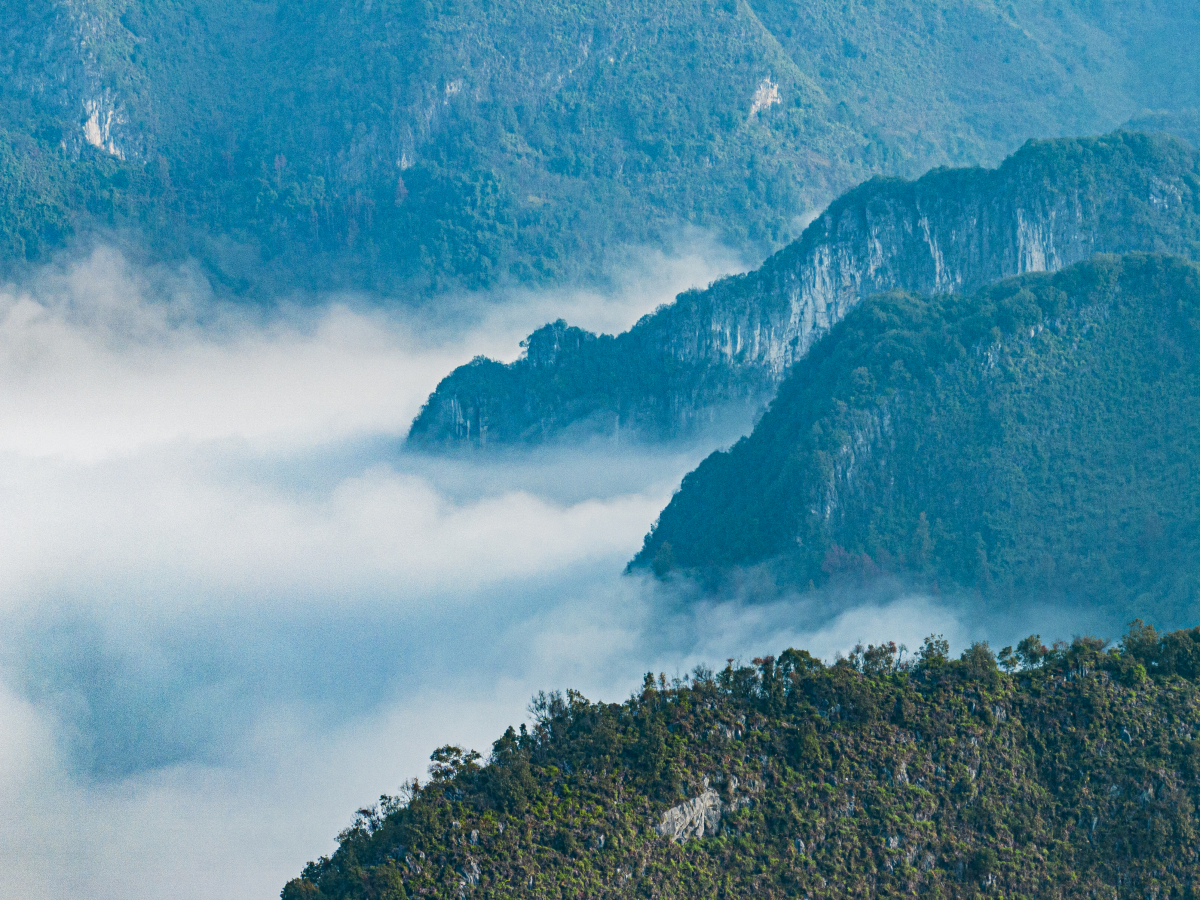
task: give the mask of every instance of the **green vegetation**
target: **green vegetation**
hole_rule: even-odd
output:
[[[649,566],[665,542],[680,567],[728,566],[770,559],[790,584],[868,577],[881,571],[905,572],[931,586],[970,588],[999,603],[1012,596],[1062,597],[1178,623],[1197,617],[1200,587],[1193,562],[1200,550],[1200,341],[1200,269],[1178,258],[1135,254],[1096,259],[1052,275],[1024,276],[985,289],[971,297],[887,295],[862,304],[796,365],[753,433],[727,452],[714,454],[686,477],[634,564]]]
[[[805,353],[825,318],[835,320],[865,296],[896,288],[927,294],[954,283],[969,291],[1033,267],[1060,267],[1100,252],[1163,251],[1200,259],[1200,153],[1167,136],[1119,132],[1104,137],[1030,142],[996,169],[934,170],[916,181],[876,178],[841,196],[793,242],[753,272],[720,280],[705,290],[690,290],[616,337],[591,335],[560,320],[529,335],[526,357],[506,366],[480,358],[445,377],[413,423],[408,441],[415,446],[439,447],[478,443],[528,443],[596,433],[655,440],[678,437],[706,425],[721,405],[741,407],[745,419],[773,394],[788,364]]]
[[[526,355],[510,365],[479,357],[445,377],[416,418],[408,436],[409,446],[439,448],[443,446],[528,443],[605,434],[615,439],[672,438],[711,421],[719,413],[718,404],[741,400],[757,403],[770,384],[759,370],[739,371],[682,360],[658,343],[658,323],[646,321],[618,336],[593,334],[558,320],[532,333],[524,343]]]
[[[1200,109],[1181,109],[1168,111],[1146,112],[1136,116],[1122,127],[1132,131],[1169,133],[1189,142],[1194,147],[1200,147]]]
[[[797,650],[669,683],[647,674],[643,689],[624,704],[591,703],[574,692],[537,698],[534,728],[506,731],[487,760],[453,746],[434,752],[431,781],[358,813],[333,855],[310,864],[282,890],[283,900],[444,897],[889,897],[1194,897],[1196,889],[1200,751],[1200,629],[1163,635],[1137,621],[1119,650],[1087,637],[1045,648],[1035,635],[995,657],[986,644],[976,644],[952,661],[945,642],[932,636],[912,658],[891,643],[861,648],[830,667]],[[667,809],[697,796],[720,809],[700,836],[677,844],[654,832]]]
[[[935,165],[993,164],[1028,137],[1107,131],[1139,108],[1200,106],[1200,65],[1189,49],[1200,32],[1200,13],[1189,0],[1149,0],[1134,9],[1115,0],[1013,0],[923,0],[799,3],[776,0],[680,0],[613,4],[485,0],[253,2],[249,0],[102,0],[85,4],[0,0],[7,41],[1,55],[0,142],[19,162],[21,204],[43,212],[0,210],[0,260],[38,258],[78,230],[111,224],[129,227],[162,253],[194,253],[234,289],[264,283],[447,288],[596,276],[606,252],[619,244],[670,243],[688,224],[710,228],[749,254],[763,255],[796,237],[804,216],[872,173],[913,176]],[[84,141],[85,124],[94,114],[98,149]]]

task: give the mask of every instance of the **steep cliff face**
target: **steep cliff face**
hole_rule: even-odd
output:
[[[971,290],[1009,276],[1060,269],[1100,252],[1168,251],[1194,257],[1200,252],[1200,154],[1174,138],[1121,132],[1098,139],[1031,142],[996,169],[937,170],[914,182],[876,178],[838,199],[794,243],[768,260],[759,270],[689,292],[618,337],[577,343],[546,366],[523,359],[505,369],[464,367],[444,380],[414,423],[409,441],[424,446],[454,444],[466,437],[453,426],[461,410],[486,425],[493,441],[535,441],[571,429],[620,426],[644,438],[670,438],[703,425],[712,409],[724,403],[764,403],[794,362],[864,297],[896,289],[927,295]]]
[[[1200,585],[1191,562],[1200,551],[1200,450],[1194,437],[1200,421],[1200,355],[1197,351],[1200,269],[1176,257],[1135,254],[1124,257],[1101,256],[1053,274],[1026,275],[984,289],[971,297],[892,294],[870,299],[819,342],[791,372],[754,432],[728,452],[714,454],[686,477],[634,563],[661,572],[670,564],[708,570],[769,561],[781,579],[799,586],[893,570],[946,589],[956,585],[1002,602],[1031,595],[1085,601],[1116,616],[1153,615],[1161,622],[1191,622],[1200,611]]]
[[[46,141],[69,157],[77,160],[86,145],[120,160],[136,160],[144,157],[145,137],[131,121],[130,98],[146,87],[145,73],[132,63],[138,40],[120,21],[120,10],[112,4],[75,0],[37,4],[32,9],[22,4],[0,4],[7,30],[4,50],[0,52],[0,73],[4,73],[6,98],[0,104],[0,127],[56,140]]]

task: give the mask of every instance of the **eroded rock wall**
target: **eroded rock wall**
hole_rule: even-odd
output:
[[[570,341],[547,361],[533,354],[507,367],[460,369],[444,380],[414,424],[409,440],[428,446],[487,440],[502,443],[538,441],[564,433],[605,431],[652,439],[679,437],[704,426],[707,411],[722,403],[760,404],[770,397],[789,367],[866,296],[897,290],[923,295],[970,291],[1013,275],[1061,269],[1101,252],[1166,251],[1197,259],[1200,237],[1200,157],[1186,144],[1164,136],[1120,133],[1097,139],[1031,142],[997,169],[935,170],[916,182],[876,178],[838,199],[794,242],[754,272],[724,279],[703,290],[692,290],[615,338]],[[464,420],[478,423],[471,431],[460,426]]]

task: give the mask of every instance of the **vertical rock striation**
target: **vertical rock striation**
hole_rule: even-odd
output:
[[[720,823],[722,805],[718,792],[708,787],[698,796],[668,809],[663,815],[661,821],[655,828],[656,833],[675,842],[684,842],[693,837],[699,838],[717,833]]]
[[[837,199],[797,240],[750,273],[722,279],[704,290],[690,290],[619,336],[595,336],[557,321],[530,336],[528,356],[508,366],[479,359],[444,378],[413,424],[409,443],[431,447],[480,442],[484,434],[491,443],[538,442],[557,435],[615,431],[644,439],[674,438],[703,427],[724,403],[755,407],[769,398],[790,366],[864,297],[897,289],[927,295],[969,291],[1017,274],[1058,270],[1101,252],[1167,251],[1196,259],[1200,250],[1200,154],[1178,139],[1120,131],[1101,138],[1030,142],[996,169],[937,169],[915,181],[875,178]],[[533,353],[545,343],[554,353]]]
[[[704,572],[710,584],[725,569],[763,563],[780,584],[865,583],[881,572],[900,573],[933,590],[974,592],[1000,609],[1033,599],[1082,604],[1115,624],[1143,615],[1164,623],[1193,622],[1200,607],[1200,584],[1193,563],[1200,549],[1200,442],[1200,267],[1172,255],[1098,256],[1055,273],[1023,275],[963,296],[920,297],[898,292],[872,298],[850,314],[791,371],[753,432],[728,451],[714,453],[684,478],[632,565],[663,573],[662,548],[669,544],[672,565]]]

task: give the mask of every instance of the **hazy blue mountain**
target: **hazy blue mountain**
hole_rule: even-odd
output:
[[[973,289],[1024,272],[1060,269],[1098,252],[1167,251],[1194,258],[1200,255],[1200,154],[1175,138],[1120,132],[1103,138],[1031,142],[996,169],[935,170],[915,182],[877,178],[841,196],[791,245],[774,255],[757,271],[720,280],[707,289],[690,291],[619,336],[593,335],[558,321],[529,336],[525,357],[508,366],[479,358],[444,379],[412,425],[409,444],[422,447],[535,442],[562,435],[600,434],[657,439],[680,436],[703,426],[731,405],[751,409],[767,401],[789,369],[817,339],[866,296],[897,288],[922,294]]]
[[[1048,649],[1035,636],[1001,653],[1005,674],[986,644],[975,644],[954,661],[935,637],[902,664],[893,643],[858,649],[831,667],[799,650],[670,682],[646,675],[643,689],[623,704],[591,703],[573,691],[536,700],[534,728],[502,734],[486,761],[453,745],[434,751],[430,782],[359,812],[332,855],[311,863],[282,889],[282,900],[541,897],[655,897],[673,900],[714,897],[1011,897],[1188,896],[1195,886],[1194,845],[1200,796],[1200,741],[1193,727],[1200,707],[1200,630],[1161,635],[1138,625],[1117,650],[1092,637]]]
[[[195,253],[232,288],[260,285],[477,286],[595,276],[608,249],[626,243],[667,244],[684,224],[711,228],[744,252],[763,256],[793,239],[807,215],[874,172],[913,177],[934,165],[994,164],[1029,137],[1104,132],[1142,110],[1200,106],[1200,60],[1190,51],[1200,34],[1200,8],[1187,0],[1149,0],[1136,6],[1111,0],[953,0],[788,3],[777,0],[680,0],[610,4],[477,0],[186,0],[0,0],[0,262],[40,258],[74,234],[98,226],[125,226],[160,253]]]
[[[1194,621],[1200,610],[1200,579],[1194,565],[1200,542],[1200,269],[1177,257],[1137,255],[1098,258],[1056,273],[1022,276],[965,297],[948,294],[924,298],[895,292],[861,304],[795,365],[753,433],[726,452],[714,453],[685,479],[632,565],[708,569],[770,561],[781,578],[794,585],[898,571],[948,591],[964,587],[990,598],[1062,598],[1166,622]]]
[[[1200,111],[1192,108],[1166,111],[1145,111],[1131,119],[1123,126],[1124,130],[1152,132],[1164,132],[1180,137],[1195,147],[1200,147]]]

